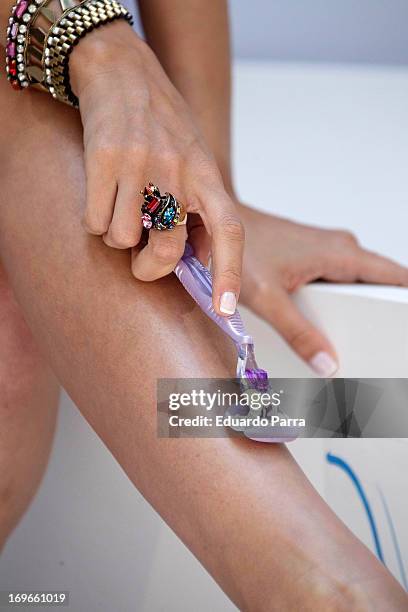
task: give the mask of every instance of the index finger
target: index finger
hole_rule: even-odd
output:
[[[222,316],[230,316],[235,312],[241,286],[242,264],[245,234],[243,225],[240,219],[236,208],[232,200],[224,190],[218,190],[206,195],[205,202],[202,201],[203,210],[202,217],[207,230],[211,237],[213,284],[213,305],[216,312]]]

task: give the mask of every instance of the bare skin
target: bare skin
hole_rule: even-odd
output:
[[[8,535],[26,509],[37,488],[47,462],[55,426],[56,411],[58,400],[58,385],[47,363],[41,354],[16,302],[3,269],[0,266],[0,470],[0,549],[2,548]]]
[[[228,440],[164,440],[156,437],[155,380],[159,371],[162,376],[228,376],[234,371],[234,352],[214,326],[204,318],[172,276],[152,284],[140,283],[131,276],[128,251],[112,251],[99,238],[81,232],[81,218],[85,203],[85,179],[80,126],[76,113],[35,92],[17,96],[3,80],[0,86],[0,166],[2,190],[0,198],[0,254],[21,307],[40,348],[83,414],[123,467],[132,481],[211,573],[231,599],[243,610],[315,609],[405,610],[407,596],[386,570],[344,526],[315,492],[285,448]],[[15,112],[22,120],[11,127],[8,119]],[[43,145],[43,155],[32,155],[40,141]]]

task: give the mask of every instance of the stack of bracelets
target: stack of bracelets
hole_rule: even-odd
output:
[[[89,32],[116,19],[124,19],[132,25],[132,15],[116,0],[20,0],[13,7],[7,30],[6,57],[6,67],[7,77],[12,87],[17,90],[32,86],[47,91],[55,98],[74,107],[78,107],[78,99],[70,88],[68,65],[69,56],[76,44]]]

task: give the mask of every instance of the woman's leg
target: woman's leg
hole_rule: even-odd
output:
[[[58,398],[58,386],[55,378],[39,351],[16,302],[4,271],[0,265],[0,551],[8,536],[26,509],[34,494],[45,469],[53,436]]]
[[[172,275],[151,285],[138,282],[130,274],[129,253],[112,250],[82,230],[80,218],[84,202],[84,176],[79,118],[74,112],[37,93],[15,94],[3,80],[0,85],[1,184],[0,205],[0,250],[15,291],[33,333],[60,380],[82,412],[145,497],[177,533],[240,608],[253,610],[290,609],[329,609],[330,602],[338,610],[356,599],[370,599],[371,608],[405,609],[405,595],[392,577],[340,522],[311,487],[285,448],[227,439],[159,439],[156,434],[156,381],[157,377],[230,376],[234,369],[234,351],[214,325],[201,314]]]

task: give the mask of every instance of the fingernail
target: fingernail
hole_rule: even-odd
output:
[[[230,315],[234,314],[236,309],[237,301],[235,293],[231,292],[225,292],[221,295],[220,304],[220,311],[224,314]]]
[[[338,369],[338,365],[336,361],[326,352],[320,351],[313,356],[309,361],[309,364],[314,371],[321,377],[328,378],[332,377]]]

